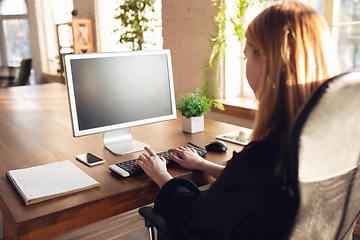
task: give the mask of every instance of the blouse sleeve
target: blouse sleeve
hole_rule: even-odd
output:
[[[257,188],[256,184],[257,180],[249,166],[247,161],[241,161],[239,153],[234,153],[233,159],[229,161],[221,176],[215,181],[207,191],[201,192],[193,182],[183,178],[175,178],[169,181],[163,186],[156,199],[154,208],[157,210],[177,227],[188,239],[222,239],[227,235],[235,228],[240,225],[246,225],[256,214],[259,209],[261,199],[260,192]]]

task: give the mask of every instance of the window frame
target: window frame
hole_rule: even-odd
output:
[[[23,0],[24,4],[25,3],[27,10],[26,14],[18,14],[6,15],[0,14],[0,65],[3,66],[7,66],[8,64],[7,52],[6,50],[5,35],[3,25],[4,20],[15,19],[27,19],[28,21],[28,8],[26,0]],[[3,1],[5,0],[0,0],[0,5]]]

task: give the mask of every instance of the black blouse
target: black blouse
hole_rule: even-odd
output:
[[[183,178],[173,178],[164,185],[157,196],[154,207],[171,222],[189,239],[279,239],[285,231],[290,199],[288,191],[281,179],[275,176],[274,172],[279,156],[279,134],[275,131],[262,140],[253,142],[244,147],[240,153],[235,152],[220,176],[207,191],[201,192],[193,182]]]

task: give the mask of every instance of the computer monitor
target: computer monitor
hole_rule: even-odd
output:
[[[155,51],[137,51],[102,53],[66,54],[63,58],[71,116],[73,133],[74,137],[104,132],[103,142],[106,148],[115,154],[120,155],[141,150],[148,144],[134,140],[131,133],[131,127],[162,121],[176,119],[176,110],[173,79],[170,50],[157,50]]]

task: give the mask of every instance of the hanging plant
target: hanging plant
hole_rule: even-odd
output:
[[[245,18],[245,14],[248,9],[256,4],[266,2],[269,0],[254,0],[250,1],[246,0],[236,0],[236,7],[230,11],[228,18],[226,14],[227,6],[224,0],[213,0],[214,5],[218,7],[218,11],[214,19],[217,25],[218,31],[217,36],[211,36],[211,43],[212,51],[209,60],[207,60],[202,67],[203,71],[202,80],[203,78],[204,84],[202,90],[204,96],[211,100],[219,98],[218,94],[219,92],[220,66],[225,59],[226,39],[227,38],[225,34],[226,25],[234,27],[234,33],[237,37],[240,42],[242,42],[244,38],[245,26],[246,19]]]
[[[209,59],[205,61],[204,65],[202,67],[203,71],[202,78],[204,82],[202,89],[202,95],[207,97],[207,98],[212,100],[218,98],[219,86],[220,61],[222,60],[225,53],[226,43],[225,31],[226,21],[226,14],[225,16],[226,7],[225,0],[212,0],[215,6],[218,6],[218,11],[215,17],[215,22],[217,23],[218,31],[217,36],[211,36],[210,43],[212,48],[212,52]]]
[[[150,19],[146,17],[146,13],[155,11],[154,6],[155,0],[123,0],[116,9],[119,13],[114,18],[121,21],[121,27],[112,31],[115,33],[120,32],[120,38],[118,42],[122,44],[125,43],[131,43],[132,45],[131,50],[142,50],[145,43],[154,44],[144,38],[144,33],[148,31],[154,32],[154,28],[149,24],[158,21],[153,18]]]
[[[261,4],[265,3],[264,8],[268,2],[268,0],[237,0],[236,7],[233,12],[233,13],[229,18],[229,19],[233,26],[235,34],[238,38],[238,42],[243,42],[244,38],[245,28],[246,20],[245,15],[248,9],[254,6],[254,5],[258,5],[258,7],[261,7]]]

